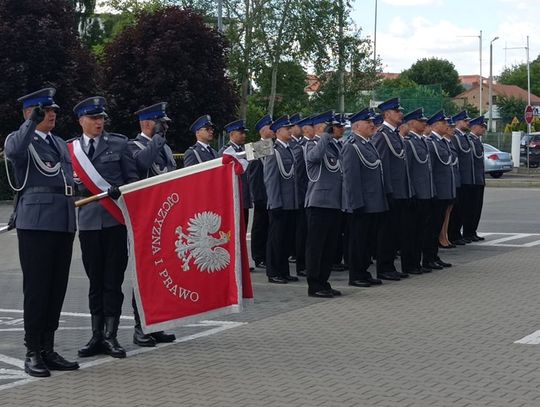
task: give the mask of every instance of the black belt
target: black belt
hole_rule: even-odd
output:
[[[73,191],[71,186],[60,187],[40,186],[32,186],[34,187],[29,187],[25,188],[23,192],[26,193],[46,193],[61,194],[67,196],[71,196],[73,195]]]

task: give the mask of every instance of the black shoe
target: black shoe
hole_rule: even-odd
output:
[[[435,262],[430,262],[423,264],[424,269],[425,268],[428,268],[434,270],[442,270],[443,268],[443,267]]]
[[[464,241],[461,237],[460,239],[458,239],[451,242],[455,245],[466,245],[465,239]]]
[[[253,267],[249,267],[249,272],[251,273],[255,271],[255,268]]]
[[[369,282],[361,280],[353,280],[348,283],[349,286],[359,287],[368,288],[366,287],[371,287],[371,285]]]
[[[423,273],[429,273],[433,271],[431,270],[433,269],[422,266],[421,268],[420,266],[420,271]]]
[[[104,353],[111,356],[115,358],[126,358],[126,352],[124,348],[120,345],[117,339],[117,334],[119,322],[119,317],[113,316],[105,317],[105,330],[103,339],[102,344]]]
[[[341,272],[346,270],[347,268],[342,264],[333,264],[331,267],[331,271],[337,272]]]
[[[307,277],[307,274],[305,270],[300,270],[296,272],[297,276],[303,277]]]
[[[484,241],[485,239],[486,238],[476,235],[475,234],[475,238],[479,241]]]
[[[382,281],[380,279],[376,278],[369,277],[364,281],[366,281],[372,285],[382,285]]]
[[[396,273],[401,279],[408,278],[409,276],[409,274],[404,272],[396,272]]]
[[[442,267],[447,268],[452,267],[452,264],[448,263],[445,262],[439,259],[435,263]]]
[[[134,328],[133,341],[134,344],[143,347],[154,347],[156,346],[156,342],[152,336],[144,333],[140,325],[136,324]]]
[[[473,238],[469,236],[465,237],[463,237],[463,241],[468,244],[469,243],[473,242]]]
[[[103,353],[102,343],[103,335],[104,323],[104,319],[102,315],[92,315],[91,318],[92,329],[93,335],[89,342],[82,348],[78,350],[78,357],[90,357],[99,354]]]
[[[387,273],[382,272],[380,273],[378,273],[378,277],[383,280],[398,281],[402,280],[401,279],[398,273],[394,272],[385,272]]]
[[[268,281],[269,283],[280,284],[287,284],[288,282],[287,280],[281,277],[277,276],[275,277],[268,277]]]
[[[28,351],[25,358],[24,367],[25,372],[31,376],[36,377],[47,377],[52,376],[48,368],[45,364],[39,351]]]
[[[176,338],[175,334],[169,334],[162,331],[157,331],[159,332],[151,333],[150,335],[155,341],[157,343],[169,343],[173,342],[177,339]]]
[[[291,256],[288,258],[288,262],[291,263],[296,263],[296,256]]]
[[[298,282],[299,280],[299,278],[295,276],[292,276],[288,275],[283,277],[286,281],[291,282]]]
[[[58,353],[54,351],[46,351],[48,352],[42,351],[42,357],[43,361],[49,370],[66,371],[70,371],[79,369],[79,364],[76,362],[72,362],[68,361]]]
[[[334,296],[334,295],[331,291],[323,290],[319,290],[321,291],[312,292],[308,292],[308,296],[312,297],[327,298],[333,298]]]
[[[409,270],[405,273],[409,274],[420,275],[424,273],[420,270],[422,269],[411,269],[413,270]]]
[[[266,268],[266,262],[261,260],[259,261],[255,261],[255,267],[258,268]]]

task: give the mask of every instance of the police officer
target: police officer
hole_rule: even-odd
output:
[[[303,147],[308,140],[303,136],[300,124],[302,119],[300,114],[295,114],[289,118],[292,124],[291,131],[291,139],[289,143],[295,158],[295,177],[297,185],[297,196],[298,208],[296,212],[294,223],[294,233],[295,239],[293,244],[296,264],[296,271],[298,276],[307,276],[305,269],[305,250],[307,229],[306,218],[304,207],[305,196],[307,189],[307,178],[305,162],[303,151]]]
[[[186,167],[197,164],[217,158],[218,154],[210,144],[214,136],[214,126],[209,115],[203,115],[196,120],[191,126],[190,129],[195,135],[197,140],[195,144],[187,149],[184,154],[184,167]]]
[[[314,139],[315,135],[315,131],[314,129],[312,117],[308,117],[299,121],[297,125],[302,129],[303,139],[304,137],[303,147],[307,142],[308,141]]]
[[[65,141],[50,132],[54,129],[58,106],[53,100],[55,88],[46,88],[19,98],[23,105],[24,122],[19,129],[8,136],[5,142],[5,156],[13,164],[18,195],[13,226],[17,228],[19,255],[23,277],[25,346],[27,350],[24,366],[25,372],[34,377],[49,377],[51,370],[75,370],[79,368],[78,363],[68,361],[54,351],[54,338],[67,286],[75,228],[75,213],[72,191],[74,186],[72,165]]]
[[[449,143],[443,136],[448,130],[448,125],[447,118],[443,111],[439,111],[428,119],[427,124],[431,126],[431,134],[428,139],[428,144],[432,166],[433,180],[436,194],[432,204],[430,219],[429,231],[424,242],[424,256],[422,265],[426,268],[439,270],[452,265],[441,260],[438,254],[438,242],[439,236],[444,220],[446,209],[455,197],[455,180],[452,166],[453,160]]]
[[[348,252],[349,278],[349,285],[357,287],[368,287],[383,284],[378,278],[373,278],[368,269],[371,257],[370,246],[370,240],[376,239],[377,231],[377,224],[380,214],[388,210],[384,186],[382,164],[377,151],[370,141],[376,130],[373,120],[374,116],[369,107],[349,117],[352,129],[351,137],[344,144],[342,151],[343,173],[343,184],[345,199],[344,206],[349,214],[347,218],[349,247]]]
[[[140,179],[148,178],[168,172],[176,169],[176,163],[173,156],[171,148],[167,145],[165,136],[170,120],[166,113],[167,102],[161,102],[141,109],[134,114],[138,116],[141,131],[134,139],[129,141],[128,145],[134,157]],[[132,297],[132,304],[135,321],[133,340],[134,344],[145,347],[153,347],[158,343],[166,343],[174,341],[176,338],[174,334],[168,334],[162,331],[149,334],[145,334],[142,330],[140,318],[134,294]]]
[[[266,251],[268,232],[268,219],[266,190],[264,182],[263,166],[262,159],[251,161],[248,167],[248,174],[249,186],[254,209],[251,233],[251,253],[256,267],[266,267]],[[272,139],[274,134],[270,127],[273,118],[269,115],[264,115],[255,125],[255,129],[259,134],[262,140]]]
[[[342,172],[340,158],[340,151],[332,136],[332,123],[334,114],[331,110],[313,117],[312,122],[316,136],[305,144],[305,155],[308,179],[308,185],[305,203],[307,218],[306,265],[309,296],[328,298],[341,295],[341,292],[332,288],[328,281],[331,271],[331,265],[335,255],[339,229],[339,224],[342,207]]]
[[[449,239],[452,244],[457,245],[462,245],[466,244],[461,232],[463,225],[464,211],[467,211],[470,206],[471,188],[474,183],[474,169],[472,148],[470,140],[468,135],[470,118],[467,111],[463,110],[451,118],[455,123],[455,131],[454,136],[451,141],[458,155],[459,169],[461,185],[457,188],[455,201],[450,219],[449,230]]]
[[[274,154],[265,158],[263,162],[264,170],[264,181],[266,189],[269,222],[266,261],[266,274],[270,283],[284,284],[290,281],[298,281],[298,277],[290,276],[288,257],[289,250],[288,241],[290,234],[290,225],[296,213],[298,207],[295,174],[295,165],[294,154],[289,145],[291,137],[289,116],[283,116],[272,123],[271,129],[276,135],[276,141],[274,145]]]
[[[403,270],[399,272],[395,269],[394,260],[398,249],[401,249],[401,258],[407,263],[412,254],[408,249],[406,242],[411,240],[410,233],[404,227],[403,220],[413,194],[407,162],[404,142],[397,129],[402,122],[403,116],[402,110],[398,98],[393,98],[378,105],[384,120],[382,126],[373,138],[373,142],[379,153],[383,166],[384,178],[389,207],[389,211],[382,217],[379,229],[379,236],[377,244],[377,273],[379,278],[398,281],[402,278],[408,277],[408,273]]]
[[[439,237],[439,247],[447,249],[457,247],[449,241],[448,232],[450,222],[450,218],[453,211],[455,202],[457,198],[457,192],[460,188],[461,184],[460,179],[459,162],[457,148],[452,142],[455,132],[455,123],[452,118],[447,118],[447,131],[443,136],[448,143],[452,158],[452,169],[454,177],[456,189],[456,197],[448,206],[446,210],[444,222]]]
[[[104,353],[116,358],[124,358],[126,354],[125,349],[118,343],[117,334],[123,300],[122,285],[128,260],[127,231],[123,223],[110,212],[99,202],[92,202],[80,208],[78,212],[79,232],[83,264],[90,282],[89,293],[89,305],[91,316],[93,334],[91,340],[78,353],[80,357],[92,356],[99,353]],[[86,154],[88,168],[94,175],[87,173],[94,183],[108,184],[111,197],[119,198],[118,186],[138,180],[136,165],[128,146],[128,138],[119,134],[109,133],[104,130],[106,99],[98,96],[82,100],[73,109],[78,118],[83,134],[72,141],[74,151],[79,148]],[[81,174],[77,174],[83,181],[79,186],[79,192],[84,196],[92,195]]]
[[[227,143],[219,150],[218,155],[222,156],[225,150],[230,147],[236,152],[239,153],[244,151],[244,146],[246,139],[246,133],[248,130],[245,126],[244,120],[236,120],[225,125],[225,130],[228,134],[229,138],[229,142]],[[242,191],[242,199],[244,220],[247,228],[249,218],[249,208],[251,208],[251,199],[247,172],[244,172],[241,177]]]
[[[431,269],[422,267],[421,264],[423,242],[428,232],[429,222],[429,217],[431,210],[431,204],[435,194],[433,179],[431,159],[427,142],[422,135],[425,129],[428,118],[424,116],[424,110],[421,108],[415,110],[404,116],[403,122],[407,124],[408,130],[408,134],[405,138],[405,144],[409,170],[411,179],[415,193],[414,204],[410,206],[408,215],[404,217],[405,227],[411,232],[410,248],[413,254],[410,258],[402,260],[402,266],[404,270],[410,274],[419,274],[432,271]]]
[[[463,235],[465,239],[473,241],[480,241],[485,239],[477,235],[477,230],[481,216],[485,185],[484,150],[482,142],[482,138],[487,129],[484,116],[480,116],[470,121],[470,132],[471,150],[474,160],[474,184],[472,188],[472,196],[469,207],[466,210],[464,222]]]

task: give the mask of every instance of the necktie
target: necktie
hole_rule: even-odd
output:
[[[89,142],[89,147],[87,155],[91,160],[93,156],[95,151],[94,142],[95,141],[94,139],[90,139]]]

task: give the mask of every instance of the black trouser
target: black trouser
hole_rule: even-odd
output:
[[[341,217],[341,211],[337,209],[310,207],[306,209],[307,221],[306,256],[306,267],[308,287],[308,292],[313,293],[318,291],[325,290],[329,288],[328,280],[330,275],[332,262],[335,255],[337,241]]]
[[[377,223],[379,214],[375,213],[365,213],[361,210],[356,210],[347,216],[348,230],[348,257],[347,261],[349,266],[349,282],[360,280],[365,281],[372,277],[368,270],[371,258],[370,241],[376,238],[377,230]]]
[[[428,233],[426,233],[423,245],[424,258],[423,263],[433,262],[439,260],[438,253],[439,236],[445,217],[446,209],[452,202],[452,200],[443,200],[433,199],[431,206],[431,215],[428,228]]]
[[[99,315],[120,317],[124,296],[122,292],[122,285],[128,260],[127,245],[127,235],[126,226],[120,225],[99,230],[80,231],[79,235],[82,253],[82,259],[86,273],[90,281],[89,294],[89,307],[92,315]]]
[[[408,245],[409,237],[409,233],[406,229],[403,221],[411,204],[411,199],[391,199],[389,202],[389,210],[382,215],[378,230],[377,243],[377,273],[397,272],[394,263],[397,250],[401,250],[401,255],[402,259],[411,255],[410,249]]]
[[[269,221],[266,260],[266,273],[268,277],[285,277],[290,275],[288,258],[291,239],[290,230],[290,224],[295,215],[295,210],[272,209],[268,211]]]
[[[469,206],[468,210],[464,219],[463,234],[464,237],[471,237],[476,235],[478,226],[480,221],[482,209],[483,208],[484,186],[482,185],[470,185],[468,189],[468,198]]]
[[[431,217],[431,210],[432,201],[428,199],[413,199],[406,213],[403,213],[403,221],[404,229],[407,233],[403,241],[403,245],[401,253],[401,263],[402,271],[406,273],[412,270],[415,270],[421,267],[421,262],[423,243],[429,227],[429,221]]]
[[[296,262],[296,271],[304,271],[306,268],[306,242],[307,226],[306,213],[304,208],[299,208],[296,212],[295,232]]]
[[[20,262],[23,274],[24,314],[25,344],[30,349],[40,349],[41,339],[45,334],[57,331],[61,309],[64,301],[68,280],[74,237],[74,233],[17,229]]]
[[[266,249],[268,234],[268,213],[265,202],[259,201],[254,202],[254,212],[251,233],[251,252],[253,260],[257,263],[264,261],[266,261]]]
[[[456,197],[450,216],[448,231],[448,237],[451,243],[462,238],[461,230],[463,226],[463,211],[467,210],[465,197],[467,188],[463,186],[456,189]]]
[[[348,215],[342,212],[340,216],[339,225],[339,229],[335,256],[332,263],[335,264],[341,264],[343,259],[346,263],[349,257],[348,254],[349,245],[349,241],[348,220],[347,222]]]

